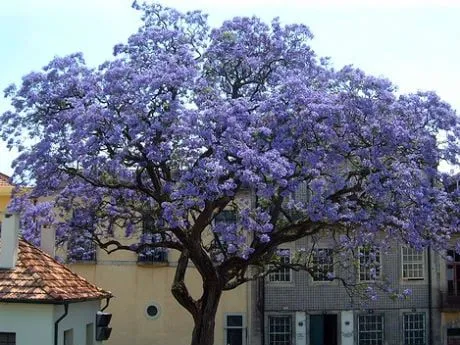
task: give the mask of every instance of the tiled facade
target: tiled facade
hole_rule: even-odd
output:
[[[403,278],[402,267],[402,249],[395,246],[392,250],[381,257],[381,275],[391,282],[393,290],[400,292],[408,288],[413,292],[409,297],[392,299],[386,294],[380,292],[377,300],[363,304],[356,300],[352,301],[339,281],[314,281],[308,273],[291,271],[291,282],[273,282],[268,279],[253,284],[251,338],[249,343],[253,345],[349,345],[356,344],[360,345],[375,344],[389,345],[410,344],[445,344],[445,336],[442,332],[440,306],[440,271],[444,264],[439,257],[425,251],[423,255],[423,279],[410,280]],[[300,242],[292,246],[294,250],[302,247],[306,244]],[[346,274],[343,270],[335,273],[339,276]],[[431,265],[427,263],[431,256]],[[358,270],[354,267],[349,270]],[[431,279],[429,272],[431,267]]]

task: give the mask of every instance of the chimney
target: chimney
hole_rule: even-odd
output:
[[[43,251],[48,254],[52,257],[55,258],[55,230],[53,226],[49,227],[50,226],[44,226],[41,228],[40,239],[40,246]]]
[[[6,214],[3,222],[1,226],[1,237],[0,260],[0,269],[11,269],[16,266],[18,250],[19,230],[19,216],[16,214]]]

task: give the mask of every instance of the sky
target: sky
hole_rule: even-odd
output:
[[[458,83],[460,76],[460,1],[436,0],[289,0],[234,0],[230,1],[202,0],[164,0],[162,4],[182,10],[200,9],[209,14],[209,23],[214,27],[235,16],[248,16],[255,15],[269,21],[274,17],[280,17],[282,23],[303,23],[309,26],[315,37],[311,44],[318,56],[330,56],[334,66],[339,68],[350,63],[370,74],[387,77],[404,93],[420,90],[433,90],[460,112],[460,99]],[[21,77],[44,66],[54,57],[82,51],[89,66],[96,66],[110,58],[114,44],[126,41],[130,34],[135,32],[140,23],[139,13],[131,8],[132,0],[20,0],[10,1],[2,0],[0,6],[0,92],[12,83],[20,83]],[[5,144],[0,141],[0,172],[12,175],[11,163],[18,153],[7,150]],[[0,97],[0,114],[9,109],[9,104],[1,92]]]

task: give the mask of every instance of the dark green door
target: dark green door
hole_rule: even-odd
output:
[[[324,345],[324,316],[322,315],[310,315],[310,345]]]

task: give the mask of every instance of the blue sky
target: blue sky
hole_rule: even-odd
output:
[[[211,25],[216,26],[226,19],[239,15],[256,15],[268,20],[278,15],[284,23],[301,22],[308,25],[315,36],[312,46],[320,56],[330,56],[336,68],[351,63],[371,74],[387,77],[399,86],[401,93],[419,90],[434,90],[460,111],[460,97],[457,85],[460,78],[460,5],[449,1],[395,0],[376,1],[364,0],[286,0],[282,1],[246,0],[219,1],[211,0],[168,0],[161,3],[183,10],[201,9],[208,13]],[[39,69],[55,56],[82,51],[89,65],[95,66],[110,58],[114,44],[125,41],[139,26],[138,13],[130,8],[132,0],[17,0],[13,1],[0,1],[0,90],[12,83],[18,83],[26,73]],[[17,153],[7,151],[4,144],[0,142],[0,172],[12,174],[11,163]],[[8,109],[8,102],[0,97],[0,113]]]

